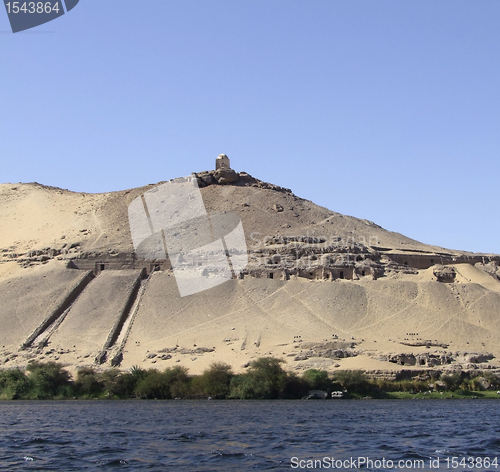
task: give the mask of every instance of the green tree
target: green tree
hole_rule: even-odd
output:
[[[113,384],[109,388],[108,392],[121,398],[129,398],[134,396],[134,391],[137,384],[136,380],[131,373],[125,372],[127,373],[122,373],[118,376]]]
[[[9,369],[0,371],[0,399],[12,400],[16,399],[27,398],[29,393],[30,387],[29,381],[24,372],[17,368],[15,369]]]
[[[230,392],[229,397],[239,399],[250,399],[255,398],[254,393],[253,385],[253,381],[247,373],[233,376],[230,382]]]
[[[320,390],[331,391],[333,383],[331,379],[328,377],[328,373],[326,371],[317,369],[310,369],[303,373],[302,378],[306,383],[309,389],[316,390]]]
[[[209,396],[213,398],[225,398],[229,396],[231,379],[234,375],[230,365],[221,362],[211,363],[209,368],[205,370],[197,381],[197,383],[202,392],[205,396]]]
[[[285,392],[285,388],[287,384],[287,374],[281,366],[284,360],[268,357],[264,357],[253,361],[245,374],[236,377],[231,384],[231,396],[238,398],[269,399],[282,398]]]
[[[106,396],[117,396],[123,398],[128,397],[132,395],[136,384],[133,377],[130,373],[122,373],[118,368],[113,368],[103,372],[99,377],[100,382],[102,382]]]
[[[36,362],[30,362],[26,368],[30,385],[30,398],[51,398],[57,396],[66,396],[71,395],[71,377],[68,371],[65,370],[61,364],[53,362],[44,363]]]
[[[280,393],[280,398],[288,399],[301,398],[307,395],[310,389],[306,381],[302,378],[293,373],[287,373],[284,385]]]
[[[167,368],[164,372],[160,372],[155,369],[149,369],[138,382],[134,393],[141,398],[158,399],[180,398],[188,396],[190,392],[190,380],[187,374],[188,368],[177,366],[172,368]]]
[[[75,383],[75,387],[78,394],[93,397],[99,396],[103,393],[104,389],[104,385],[100,380],[98,375],[92,367],[83,367],[78,370],[76,379]]]
[[[182,398],[189,397],[191,392],[190,386],[191,380],[188,376],[188,368],[180,366],[165,369],[164,374],[170,386],[170,398]]]
[[[136,365],[135,365],[130,369],[130,373],[136,382],[137,382],[142,379],[147,375],[147,371],[144,369]]]
[[[164,374],[154,369],[148,369],[145,376],[142,377],[138,382],[135,389],[135,393],[139,398],[154,399],[164,399],[171,398],[170,393],[170,386]]]

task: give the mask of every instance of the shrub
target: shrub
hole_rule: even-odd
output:
[[[309,389],[313,389],[331,391],[333,384],[332,380],[328,377],[328,373],[326,371],[317,369],[310,369],[303,373],[302,378],[306,383]]]
[[[141,398],[152,399],[165,399],[170,398],[170,387],[165,376],[155,369],[149,369],[144,377],[139,380],[135,389],[135,394]]]
[[[30,386],[27,378],[24,372],[23,372],[17,368],[0,371],[0,399],[12,400],[26,397],[28,395]]]
[[[187,368],[179,366],[172,368],[167,368],[164,372],[160,372],[155,369],[150,369],[143,374],[137,384],[135,390],[135,394],[141,398],[165,399],[183,397],[189,396],[190,390],[190,380],[187,374]]]
[[[111,395],[115,395],[121,398],[129,398],[134,396],[134,391],[137,384],[136,380],[131,373],[123,373],[117,377],[114,383],[107,388],[107,390]]]
[[[70,390],[71,385],[70,381],[71,377],[69,373],[63,368],[62,364],[51,362],[46,363],[34,362],[30,362],[26,369],[29,374],[28,378],[30,386],[29,398],[50,398],[58,396],[66,396],[71,395]]]
[[[489,388],[498,389],[500,388],[500,379],[498,376],[491,372],[483,372],[482,375],[491,385],[492,386]]]
[[[254,393],[253,384],[253,380],[246,374],[239,374],[241,375],[236,375],[231,378],[230,387],[230,393],[229,398],[248,399],[255,398]]]
[[[77,370],[77,377],[75,383],[75,387],[77,394],[92,397],[98,396],[102,394],[104,390],[104,386],[94,369],[91,367],[85,367]]]
[[[223,363],[217,362],[210,365],[209,369],[205,370],[201,376],[195,381],[202,394],[206,396],[210,396],[213,398],[226,398],[229,396],[231,379],[234,375],[230,365]]]
[[[190,394],[190,386],[191,380],[188,376],[188,368],[180,366],[165,369],[164,374],[170,386],[170,398],[179,398],[188,397]]]
[[[264,357],[256,360],[251,363],[248,372],[234,378],[231,383],[231,397],[236,398],[269,399],[284,398],[288,379],[288,375],[281,366],[284,360],[268,357]]]
[[[335,372],[334,380],[340,383],[341,386],[348,391],[357,392],[362,392],[366,391],[369,385],[367,378],[364,372],[360,370],[344,370]]]
[[[307,395],[310,389],[308,384],[304,379],[299,377],[293,373],[287,373],[284,385],[280,393],[280,398],[286,399],[301,398]]]
[[[137,383],[131,373],[123,373],[118,369],[114,368],[105,371],[99,375],[99,379],[103,386],[106,396],[116,396],[122,398],[133,396],[134,390]]]
[[[462,380],[462,376],[458,373],[455,373],[451,374],[443,374],[440,379],[446,386],[447,391],[448,390],[455,391],[461,388]]]

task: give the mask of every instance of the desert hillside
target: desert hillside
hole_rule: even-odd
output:
[[[78,193],[36,184],[0,184],[0,351],[0,367],[24,365],[31,359],[56,360],[72,368],[87,365],[128,368],[134,365],[161,368],[180,364],[189,367],[191,373],[199,373],[215,360],[229,362],[238,372],[259,356],[271,355],[285,359],[290,370],[360,368],[376,372],[392,372],[403,369],[495,369],[500,367],[500,256],[467,253],[426,245],[397,233],[389,232],[372,222],[342,215],[295,196],[291,191],[227,169],[219,172],[202,172],[192,175],[209,215],[231,214],[240,219],[248,250],[248,265],[230,280],[198,293],[181,296],[169,258],[148,261],[135,254],[129,222],[129,204],[164,183],[107,194]],[[183,230],[194,235],[198,228],[187,225]]]

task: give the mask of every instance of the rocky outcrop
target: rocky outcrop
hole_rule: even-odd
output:
[[[469,363],[474,364],[485,363],[493,359],[495,357],[490,353],[463,353],[457,352],[455,354],[457,362],[465,364]]]
[[[358,352],[354,350],[356,343],[352,342],[345,342],[340,341],[336,342],[314,343],[303,343],[297,347],[301,349],[298,353],[294,354],[292,353],[287,356],[294,357],[294,361],[303,361],[315,357],[331,359],[340,359],[357,356]]]
[[[433,275],[437,278],[438,282],[449,283],[450,283],[454,282],[456,275],[456,273],[453,267],[448,267],[450,266],[445,267],[441,265],[436,265],[433,270]]]
[[[164,348],[159,350],[158,352],[161,353],[166,353],[187,354],[202,354],[215,351],[215,348],[197,347],[194,349],[185,348],[177,346],[176,347],[170,348]]]
[[[477,263],[476,262],[475,267],[485,272],[497,280],[500,280],[500,273],[499,262],[495,260],[485,263]]]
[[[410,353],[403,353],[382,355],[377,357],[378,360],[390,362],[402,366],[422,366],[431,367],[452,365],[467,369],[472,369],[483,368],[489,369],[487,362],[495,358],[491,353],[478,353],[450,352],[444,351],[437,353],[422,353],[418,354]]]
[[[245,172],[237,172],[232,169],[226,167],[222,167],[214,171],[204,171],[193,174],[199,187],[202,188],[213,185],[223,185],[250,186],[263,189],[267,189],[290,194],[293,195],[292,191],[289,189],[265,182],[259,180],[253,177],[249,174]]]
[[[238,182],[239,178],[239,174],[233,170],[228,168],[221,168],[214,172],[214,177],[218,184],[222,185],[231,184]]]

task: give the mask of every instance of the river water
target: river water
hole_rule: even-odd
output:
[[[363,401],[329,400],[323,401],[26,401],[0,402],[0,470],[81,471],[85,470],[212,471],[316,470],[320,469],[355,470],[358,466],[365,470],[462,470],[500,470],[500,403],[494,400],[367,400]]]

